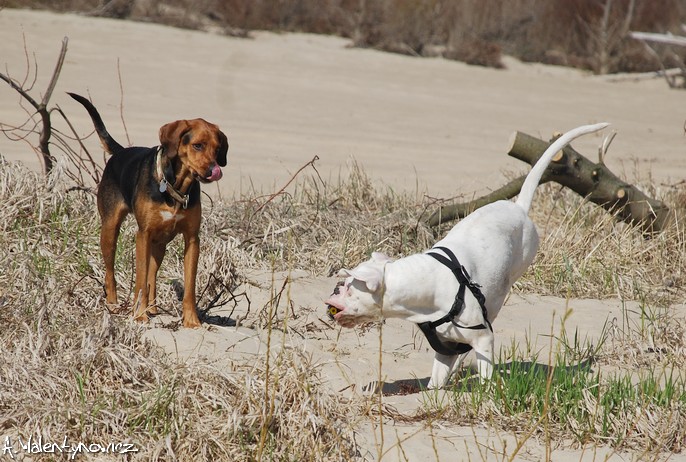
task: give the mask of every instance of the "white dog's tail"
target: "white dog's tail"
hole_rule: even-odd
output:
[[[597,123],[599,124],[581,126],[567,132],[555,140],[546,150],[541,156],[530,172],[527,176],[523,184],[516,203],[528,213],[532,202],[535,191],[545,171],[555,154],[562,149],[573,140],[583,135],[596,132],[608,126],[608,123]]]

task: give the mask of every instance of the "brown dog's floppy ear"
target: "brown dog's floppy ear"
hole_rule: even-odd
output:
[[[220,142],[219,146],[216,153],[217,164],[222,167],[225,167],[227,164],[228,140],[226,136],[222,131],[218,131],[218,135]]]
[[[165,156],[172,158],[178,154],[178,149],[181,138],[190,129],[190,125],[184,120],[179,120],[163,125],[159,131],[159,138]]]

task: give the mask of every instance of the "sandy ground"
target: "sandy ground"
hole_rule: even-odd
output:
[[[33,80],[36,62],[39,68],[31,93],[38,99],[45,89],[65,35],[69,37],[68,55],[52,101],[64,110],[83,136],[92,126],[83,109],[65,94],[67,90],[91,96],[114,137],[124,144],[155,145],[159,127],[174,119],[201,117],[221,125],[230,138],[229,164],[216,194],[233,197],[251,188],[270,193],[285,184],[300,167],[318,155],[317,169],[325,179],[335,180],[357,161],[379,186],[439,197],[482,193],[503,184],[505,173],[526,171],[525,165],[504,155],[510,133],[516,129],[543,137],[586,123],[608,121],[618,133],[607,160],[608,167],[631,180],[651,174],[662,185],[686,179],[684,123],[686,92],[670,90],[662,79],[612,82],[573,70],[506,60],[507,70],[491,70],[438,59],[419,59],[348,47],[346,39],[299,34],[254,33],[252,39],[236,39],[148,24],[6,9],[0,11],[0,64],[13,78]],[[287,339],[321,362],[331,387],[350,393],[368,393],[380,376],[389,388],[406,379],[428,379],[433,354],[409,324],[389,321],[383,328],[382,366],[380,374],[378,332],[330,329],[302,337],[294,335]],[[565,328],[596,339],[606,319],[621,317],[622,302],[511,296],[496,323],[497,346],[532,340],[545,358],[550,332],[559,333],[559,319],[568,307],[573,310]],[[384,425],[383,460],[499,460],[517,444],[511,435],[497,434],[485,427],[465,428],[395,424],[391,420]],[[173,331],[162,327],[163,318],[147,335],[171,353],[187,360],[201,354],[216,359],[265,354],[265,333],[246,328],[220,327]],[[294,306],[303,313],[295,327],[324,323],[322,301],[336,282],[332,279],[299,271],[290,288]],[[18,94],[0,84],[0,122],[20,125],[26,117],[18,108]],[[631,454],[553,449],[553,460],[635,460]],[[370,461],[378,459],[381,429],[362,422],[357,439]],[[0,155],[38,166],[28,144],[0,137]],[[387,404],[408,413],[419,407],[420,395],[387,396]],[[540,460],[545,454],[545,442],[530,440],[515,460]],[[592,157],[602,138],[589,136],[574,144],[578,150]],[[256,306],[269,295],[266,291],[253,287],[252,302]],[[93,152],[100,152],[95,138],[86,143]],[[686,460],[681,454],[669,460]]]

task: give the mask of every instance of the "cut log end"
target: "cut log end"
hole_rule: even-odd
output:
[[[512,132],[508,140],[508,143],[507,152],[512,152],[517,142],[518,133],[519,132],[516,131]],[[685,126],[685,132],[686,130],[686,124]]]

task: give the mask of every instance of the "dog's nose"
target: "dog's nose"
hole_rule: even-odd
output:
[[[206,170],[205,175],[205,179],[206,179],[210,181],[214,181],[218,180],[222,177],[222,173],[221,169],[218,164],[214,163]]]

